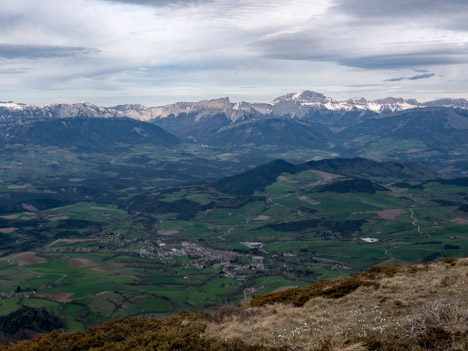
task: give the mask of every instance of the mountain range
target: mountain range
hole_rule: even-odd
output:
[[[232,103],[228,97],[217,99],[194,102],[180,102],[164,106],[148,107],[137,104],[120,105],[112,107],[100,107],[86,102],[67,104],[29,105],[11,102],[0,102],[0,120],[5,121],[23,118],[53,117],[57,118],[74,117],[126,117],[146,121],[156,119],[164,119],[172,116],[177,117],[181,115],[193,115],[196,121],[210,116],[223,114],[229,122],[236,122],[261,116],[274,116],[279,117],[288,116],[298,118],[302,118],[319,111],[323,113],[330,112],[348,113],[352,112],[380,114],[417,108],[432,107],[448,107],[468,109],[468,99],[442,99],[426,102],[419,102],[414,99],[388,98],[371,101],[364,98],[354,98],[343,101],[338,101],[319,93],[307,90],[299,92],[291,93],[279,97],[268,103],[256,103],[242,102]]]
[[[170,105],[155,107],[145,107],[141,105],[120,105],[113,107],[101,107],[86,103],[41,105],[37,106],[7,102],[0,105],[0,145],[21,143],[47,145],[103,148],[107,145],[123,143],[130,144],[156,144],[171,147],[180,141],[195,145],[212,147],[230,153],[262,157],[262,162],[277,158],[286,158],[298,161],[340,156],[349,157],[364,157],[376,160],[409,160],[418,162],[438,171],[459,175],[468,171],[468,161],[465,157],[468,137],[468,99],[442,99],[422,103],[413,99],[389,98],[370,101],[363,98],[338,101],[317,92],[303,91],[282,96],[269,103],[232,102],[227,98],[190,102],[180,102]]]

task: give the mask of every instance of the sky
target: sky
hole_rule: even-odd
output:
[[[374,99],[390,96],[416,99],[423,101],[446,97],[468,99],[468,0],[237,0],[0,0],[0,101],[12,101],[33,104],[61,103],[85,101],[104,106],[132,103],[155,106],[182,101],[194,101],[229,96],[232,101],[268,102],[281,95],[294,91],[313,90],[339,100],[355,97]]]

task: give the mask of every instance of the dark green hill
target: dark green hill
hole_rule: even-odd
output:
[[[330,173],[338,174],[350,177],[386,177],[408,179],[422,179],[435,178],[438,173],[417,164],[406,162],[387,162],[381,163],[361,158],[337,158],[318,161],[312,161],[298,165],[294,165],[283,160],[276,160],[239,174],[219,180],[212,185],[218,191],[229,194],[244,195],[252,195],[256,190],[263,191],[266,186],[273,184],[281,173],[288,173],[293,174],[307,170],[318,170]],[[369,184],[362,181],[352,181],[349,183],[345,183],[341,186],[356,189],[361,188],[364,192],[371,191],[381,190],[381,186],[374,183]]]
[[[389,189],[377,183],[371,181],[367,179],[353,179],[351,180],[337,181],[333,183],[324,185],[313,190],[316,192],[324,192],[349,193],[357,193],[355,192],[373,194],[377,191],[389,191]]]
[[[387,177],[407,179],[427,179],[437,177],[437,173],[427,168],[411,162],[378,162],[362,158],[336,158],[334,159],[328,159],[317,161],[311,161],[298,166],[299,170],[305,170],[309,169],[322,171],[352,177]]]
[[[468,111],[459,109],[447,108],[424,108],[408,110],[398,113],[394,113],[384,117],[367,119],[342,131],[339,136],[346,140],[350,140],[364,136],[370,136],[381,139],[386,138],[414,140],[419,140],[431,147],[439,147],[456,146],[467,143],[468,121]]]
[[[297,172],[296,166],[283,160],[276,160],[268,163],[242,173],[229,177],[223,178],[212,185],[217,190],[228,194],[245,195],[251,195],[256,190],[263,191],[265,187],[275,182],[279,175],[285,172],[293,174]]]
[[[31,338],[37,334],[47,332],[65,327],[62,320],[56,316],[51,314],[44,308],[23,307],[20,309],[7,315],[0,317],[0,334],[3,340],[7,340],[14,341]]]
[[[294,120],[276,119],[259,119],[242,123],[234,124],[219,130],[205,142],[211,145],[225,147],[238,147],[248,145],[262,146],[265,145],[273,145],[278,147],[289,148],[293,147],[308,148],[327,147],[328,143],[331,139],[333,134],[326,126],[316,122],[311,122],[307,124],[299,121]]]
[[[178,139],[161,128],[149,123],[123,118],[71,118],[65,119],[22,120],[12,123],[0,124],[0,147],[9,144],[37,144],[47,146],[72,147],[87,150],[100,150],[114,146],[119,143],[135,145],[144,143],[156,145],[171,146],[179,143]]]

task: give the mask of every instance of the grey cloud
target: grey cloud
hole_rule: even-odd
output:
[[[209,0],[103,0],[107,2],[121,3],[125,3],[133,5],[139,5],[157,7],[163,7],[177,5],[177,6],[184,5],[191,5],[203,2],[207,2]]]
[[[468,2],[465,0],[447,0],[443,1],[437,0],[352,0],[335,0],[335,5],[332,10],[340,10],[359,18],[378,17],[407,17],[433,15],[443,15],[452,14],[457,15],[460,13],[467,13],[468,9]]]
[[[468,62],[468,45],[443,44],[439,43],[428,43],[415,45],[403,44],[399,47],[385,49],[382,53],[370,55],[371,49],[353,49],[353,40],[347,37],[327,33],[323,33],[312,30],[307,30],[299,32],[279,35],[257,41],[251,45],[252,49],[257,51],[264,57],[275,59],[300,60],[315,62],[334,62],[343,66],[365,69],[405,69],[436,65],[442,65],[464,63]]]
[[[337,59],[336,62],[341,65],[351,67],[366,69],[390,69],[411,68],[421,66],[443,65],[463,63],[467,62],[466,52],[459,52],[453,48],[453,51],[447,50],[436,51],[429,49],[425,51],[410,52],[404,53],[374,55],[357,57],[342,57]]]
[[[26,68],[2,68],[4,69],[0,69],[0,75],[13,75],[22,74],[26,73],[32,69]]]
[[[9,59],[21,58],[30,59],[52,58],[57,57],[64,57],[88,55],[98,53],[100,50],[89,48],[80,47],[62,46],[38,45],[28,45],[6,44],[0,44],[0,58]]]
[[[428,74],[424,74],[412,76],[407,78],[409,80],[417,80],[430,78],[435,76],[437,74],[433,73],[426,73]]]
[[[433,73],[425,73],[427,74],[422,74],[409,77],[403,77],[387,79],[384,81],[389,82],[393,82],[407,80],[417,80],[430,78],[435,76],[437,74]]]

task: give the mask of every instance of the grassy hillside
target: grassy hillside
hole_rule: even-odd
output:
[[[133,318],[109,322],[83,331],[67,334],[57,332],[41,335],[30,341],[1,348],[8,351],[77,350],[273,350],[333,350],[337,351],[392,350],[466,350],[468,346],[468,289],[468,258],[458,259],[449,259],[430,265],[373,267],[364,273],[340,280],[318,282],[304,288],[296,288],[254,297],[251,301],[235,306],[224,306],[211,311],[194,313],[182,312],[175,316],[161,320]]]

